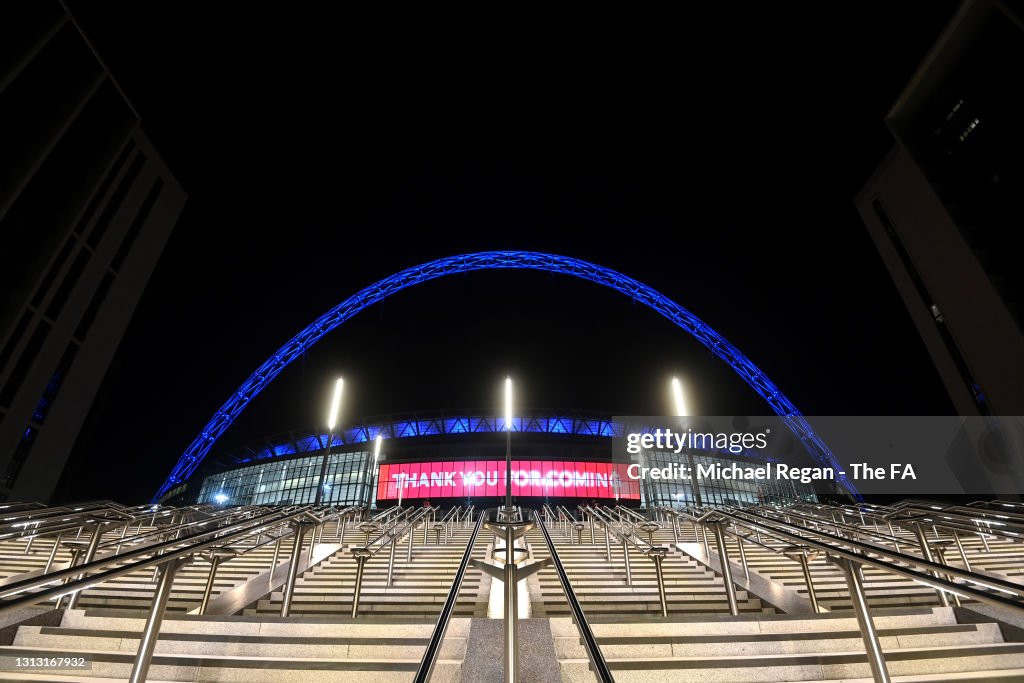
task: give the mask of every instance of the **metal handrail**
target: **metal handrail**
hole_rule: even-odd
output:
[[[620,522],[612,518],[598,507],[584,506],[583,509],[594,510],[603,524],[620,524],[620,529],[608,526],[613,534],[622,541],[631,543],[642,554],[646,555],[663,547],[655,545],[643,539],[636,535],[631,525],[628,532],[621,529],[626,523]]]
[[[542,534],[568,604],[573,615],[573,620],[576,625],[596,676],[603,683],[614,683],[614,678],[586,617],[583,609],[572,587],[551,537],[538,512],[534,509],[533,517]]]
[[[421,508],[413,513],[410,517],[404,519],[405,523],[400,531],[394,531],[396,524],[391,527],[382,529],[381,535],[372,540],[371,542],[361,547],[353,548],[352,552],[368,553],[366,557],[372,557],[385,548],[397,541],[405,537],[411,527],[417,526],[424,516],[430,513],[425,509]],[[376,544],[377,548],[373,548]]]
[[[623,560],[626,572],[627,585],[632,587],[633,583],[628,544],[631,544],[654,563],[662,616],[668,617],[668,607],[662,562],[669,552],[665,546],[657,546],[636,536],[631,526],[629,532],[614,529],[612,525],[616,523],[625,528],[626,523],[613,521],[610,514],[604,512],[597,508],[586,506],[580,508],[590,514],[592,519],[596,516],[601,522],[605,532],[606,557],[607,561],[611,562],[611,555],[609,533],[614,534],[622,541]]]
[[[368,521],[382,523],[395,515],[399,515],[413,508],[403,508],[397,505],[386,509],[371,517]]]
[[[978,536],[981,540],[987,553],[989,546],[986,536],[1008,538],[1019,543],[1022,539],[1013,532],[983,531],[976,526],[945,523],[938,523],[933,519],[935,512],[929,511],[930,517],[923,512],[916,512],[922,508],[916,505],[908,505],[897,511],[887,513],[881,517],[887,525],[892,535],[888,536],[875,532],[866,531],[854,525],[846,525],[833,521],[821,520],[826,524],[830,524],[837,528],[846,528],[862,536],[874,536],[892,543],[897,552],[901,551],[900,543],[908,543],[907,539],[895,536],[894,523],[907,529],[916,535],[916,540],[923,558],[927,560],[932,560],[932,549],[922,525],[929,524],[936,532],[936,541],[940,540],[937,528],[941,528],[951,533],[953,540],[965,569],[971,571],[972,567],[965,547],[960,536],[961,532]],[[789,509],[779,510],[760,507],[752,509],[774,517],[781,515],[788,519],[793,516],[800,517],[806,513],[791,512]],[[943,591],[938,596],[944,606],[949,600]],[[812,506],[818,512],[829,510],[828,506]],[[940,547],[934,549],[940,556],[944,554],[944,550]],[[954,599],[959,605],[959,598],[954,595]],[[860,513],[856,509],[850,513]],[[943,562],[945,557],[939,557]]]
[[[162,536],[172,532],[179,533],[184,530],[192,528],[199,528],[212,524],[217,524],[221,522],[235,520],[242,521],[252,509],[247,508],[225,510],[222,514],[209,517],[205,519],[172,524],[165,527],[155,527],[150,530],[121,538],[99,543],[99,548],[103,549],[111,546],[132,545],[143,539]],[[128,527],[140,520],[136,519],[128,522]]]
[[[765,510],[765,515],[774,518],[780,514],[797,518],[804,521],[834,527],[838,535],[839,530],[847,531],[862,536],[879,540],[897,545],[902,542],[906,543],[907,539],[870,530],[854,525],[810,515],[800,512],[787,510],[785,512],[772,510]],[[745,512],[750,511],[726,505],[727,509],[741,510]]]
[[[357,618],[363,578],[366,562],[386,547],[390,549],[387,582],[391,586],[394,566],[395,549],[398,542],[409,534],[407,557],[410,561],[414,534],[416,526],[423,520],[426,531],[425,518],[430,514],[431,510],[427,508],[421,508],[416,512],[405,517],[405,525],[398,530],[398,524],[402,518],[396,518],[396,522],[391,528],[383,530],[380,536],[365,546],[352,549],[352,553],[357,563],[352,602],[351,615],[353,619]]]
[[[927,523],[938,527],[971,533],[981,536],[997,536],[1020,542],[1024,540],[1024,514],[1015,512],[990,510],[980,507],[973,507],[976,503],[965,506],[959,506],[931,503],[924,501],[908,500],[892,506],[863,504],[854,511],[887,522],[901,514],[909,513],[922,513],[933,517]],[[992,525],[1003,527],[1003,529],[992,529]],[[963,526],[956,526],[957,520]]]
[[[617,505],[613,508],[624,513],[628,516],[632,517],[642,522],[647,522],[651,521],[639,513],[632,509],[622,505]]]
[[[482,511],[468,541],[466,549],[454,576],[451,587],[442,608],[441,612],[426,646],[425,651],[412,683],[427,683],[430,679],[446,632],[456,604],[464,577],[469,564],[476,541],[488,514]]]
[[[36,588],[44,587],[64,579],[98,570],[105,570],[50,589],[36,592],[17,598],[0,600],[0,614],[21,607],[35,604],[66,594],[83,590],[113,578],[147,567],[155,566],[176,558],[190,555],[223,542],[227,538],[241,537],[251,528],[264,524],[271,518],[276,522],[283,518],[274,510],[263,516],[240,522],[236,526],[241,528],[236,530],[216,529],[179,539],[172,540],[120,555],[104,558],[13,583],[0,587],[0,599],[17,595]],[[287,518],[296,518],[305,514],[304,510],[291,514]],[[134,557],[144,558],[138,562],[127,564]],[[167,553],[159,555],[155,553],[167,549]],[[190,544],[183,548],[173,549],[184,544]]]
[[[727,566],[729,561],[729,553],[724,536],[729,535],[735,539],[745,577],[749,580],[750,572],[744,544],[749,543],[797,562],[801,567],[808,596],[813,613],[821,612],[809,566],[810,556],[787,540],[765,531],[764,535],[787,545],[781,548],[768,545],[760,541],[761,531],[734,520],[730,520],[735,531],[723,525],[715,525],[712,529],[715,540],[731,614],[738,615],[739,609],[735,585],[732,580],[731,567]],[[711,509],[697,516],[690,513],[669,508],[660,509],[674,515],[679,519],[686,517],[694,526],[701,525],[705,551],[710,560],[710,548],[708,544],[706,530],[707,522],[714,517],[716,510]],[[738,532],[741,526],[752,532],[757,538],[753,539]]]
[[[746,522],[746,526],[760,526],[799,544],[808,545],[830,554],[859,563],[865,564],[909,578],[939,590],[1010,608],[1015,611],[1024,613],[1024,601],[1013,600],[946,579],[940,577],[944,574],[992,589],[1015,595],[1024,600],[1024,586],[997,577],[980,575],[970,571],[894,551],[884,547],[838,536],[819,530],[813,530],[759,517],[753,521],[740,516],[750,514],[736,511],[718,511],[721,515]],[[894,562],[887,562],[870,555],[884,556]],[[902,563],[911,566],[905,568],[896,563]],[[778,528],[784,525],[793,529]]]
[[[1024,588],[997,578],[986,577],[981,582],[976,574],[930,561],[930,554],[925,550],[926,559],[909,556],[887,548],[815,530],[744,510],[717,510],[711,509],[694,521],[706,525],[712,523],[721,560],[723,578],[729,595],[731,613],[737,614],[724,530],[727,521],[792,542],[797,544],[790,549],[801,563],[813,608],[817,611],[818,607],[811,588],[811,577],[808,565],[809,551],[824,551],[828,559],[839,565],[845,575],[849,596],[855,612],[874,680],[878,683],[888,683],[890,679],[877,631],[871,617],[865,591],[862,565],[867,564],[935,588],[946,606],[945,592],[972,597],[982,601],[1007,607],[1018,612],[1024,612],[1024,602],[1008,599],[962,584],[955,583],[953,578],[960,578],[991,589],[1001,590],[1019,597],[1024,595]],[[739,547],[743,558],[743,544],[740,540]],[[922,539],[923,550],[927,548],[927,542]]]
[[[68,514],[56,514],[35,520],[7,525],[8,527],[21,526],[21,530],[14,530],[0,533],[0,541],[26,537],[37,538],[78,528],[82,526],[100,521],[107,522],[126,521],[127,515],[115,510],[102,510],[103,514],[110,513],[117,515],[116,517],[100,517],[100,511],[91,510]],[[58,523],[45,526],[41,525],[50,517],[63,517]],[[85,520],[74,523],[63,523],[81,518]]]
[[[233,543],[210,548],[206,551],[210,566],[204,591],[197,614],[204,615],[212,593],[217,570],[224,563],[272,543],[276,545],[274,555],[269,572],[269,576],[272,583],[280,550],[280,544],[285,538],[294,537],[294,543],[299,545],[300,552],[304,540],[301,536],[299,526],[287,520],[269,526],[269,528],[260,527],[249,529],[248,536],[238,540],[242,542],[255,535],[255,543],[239,548]],[[310,516],[318,520],[317,529],[322,530],[328,521],[340,518],[357,510],[362,510],[361,506],[351,506],[341,510],[332,507],[330,512],[326,514],[311,513]],[[298,572],[290,569],[286,591],[290,596],[294,586],[294,579]],[[310,544],[310,557],[317,538],[315,532]],[[277,536],[272,534],[280,527],[290,527]],[[260,540],[265,534],[269,536],[265,541]]]

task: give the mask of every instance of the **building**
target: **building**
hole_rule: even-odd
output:
[[[1019,66],[1024,62],[1024,3],[994,0],[968,0],[945,29],[885,119],[897,144],[856,198],[856,205],[920,333],[959,415],[1024,415],[1024,270],[1018,262],[1024,246],[1024,83]]]
[[[420,414],[374,418],[331,435],[322,502],[337,505],[412,503],[497,505],[505,494],[505,461],[506,435],[503,418],[482,414]],[[813,487],[793,481],[703,481],[695,485],[678,480],[640,481],[628,477],[628,462],[611,462],[613,436],[622,434],[622,426],[607,416],[572,414],[536,414],[513,418],[512,470],[513,497],[524,504],[557,503],[585,500],[618,501],[635,506],[700,504],[751,505],[766,502],[817,501]],[[170,492],[161,502],[236,505],[260,504],[269,505],[313,503],[327,451],[328,435],[321,429],[308,428],[268,437],[225,455],[209,457],[189,481]],[[712,452],[685,454],[653,453],[650,465],[660,467],[687,462],[750,464],[749,458]],[[374,442],[378,434],[383,438],[378,461],[374,462]]]
[[[141,131],[139,117],[65,9],[55,0],[14,0],[0,6],[0,231],[0,499],[46,501],[50,497],[117,346],[187,198]]]

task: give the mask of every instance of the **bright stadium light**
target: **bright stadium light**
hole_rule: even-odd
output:
[[[678,378],[674,377],[671,380],[671,388],[673,396],[675,416],[682,418],[688,417],[688,413],[685,402],[681,383]],[[690,492],[693,500],[698,505],[702,505],[702,500],[699,483],[695,477],[690,480]],[[694,466],[691,450],[684,449],[683,454],[692,473]],[[642,483],[647,486],[646,492],[650,500],[650,492],[649,485],[646,479]],[[680,420],[681,427],[685,427],[687,420]],[[677,500],[677,504],[681,504],[681,500]]]
[[[366,492],[365,507],[368,513],[371,503],[373,495],[373,490],[372,488],[374,476],[374,469],[379,460],[382,441],[382,434],[378,433],[375,438],[373,454],[373,465],[366,468],[366,479],[365,486]]]
[[[326,477],[330,453],[332,445],[334,428],[337,424],[340,410],[342,393],[344,383],[343,378],[338,377],[335,384],[327,420],[328,431],[326,448],[321,467],[319,481],[316,491],[314,504],[319,505],[322,499],[323,493],[326,487]]]
[[[341,399],[344,381],[339,377],[336,381],[330,407],[330,411],[328,416],[327,423],[329,430],[332,431],[336,425],[340,409]]]
[[[507,436],[506,441],[506,476],[505,478],[506,492],[505,515],[512,515],[512,485],[511,476],[512,472],[511,459],[512,404],[512,380],[510,376],[507,376],[505,382],[505,410],[506,432]]]
[[[686,417],[687,413],[683,395],[681,383],[677,378],[673,377],[671,381],[672,392],[674,401],[676,417]]]
[[[511,432],[512,429],[512,380],[510,376],[505,379],[505,415],[506,429]]]
[[[228,500],[228,496],[222,492],[220,492],[215,495],[215,501],[219,504],[224,504]]]

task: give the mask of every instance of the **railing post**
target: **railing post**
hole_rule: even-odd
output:
[[[868,661],[875,683],[890,683],[890,678],[876,629],[870,614],[864,591],[864,581],[860,565],[845,558],[829,557],[832,561],[839,565],[843,571],[847,582],[848,589],[866,650]]]
[[[895,538],[897,537],[896,533],[893,527],[892,523],[887,521],[888,528],[889,534]],[[896,552],[901,552],[900,546],[898,541],[894,541],[894,545]]]
[[[749,580],[750,576],[744,544],[745,537],[737,533],[736,536],[739,552],[741,563],[744,570],[745,578]]]
[[[116,555],[120,553],[121,546],[126,535],[131,522],[129,521],[125,523],[122,529],[118,544],[116,546],[114,554]]]
[[[298,568],[302,550],[304,537],[310,526],[308,522],[300,522],[292,522],[294,532],[290,563],[282,601],[281,616],[287,618],[290,614],[291,604],[293,599],[295,584],[298,574]]]
[[[153,601],[141,637],[134,664],[129,679],[129,683],[144,683],[147,677],[158,636],[175,577],[179,569],[191,561],[191,557],[170,560],[159,566],[159,578]]]
[[[930,562],[934,561],[930,546],[924,529],[921,523],[912,519],[907,520],[907,521],[916,534],[918,539],[922,555],[926,560]],[[944,590],[936,589],[937,595],[942,606],[949,607],[950,603],[948,596]],[[931,572],[934,576],[939,577],[939,572]]]
[[[387,579],[386,585],[391,587],[392,583],[393,571],[395,556],[395,551],[397,543],[399,539],[394,539],[390,545]]]
[[[227,549],[222,548],[220,549],[214,549],[204,554],[208,557],[211,565],[198,613],[204,615],[208,606],[214,584],[216,572],[221,562],[235,555],[235,552]]]
[[[63,532],[60,532],[57,536],[51,549],[47,562],[43,571],[44,574],[49,572],[55,559],[58,549],[63,537]]]
[[[414,525],[409,531],[407,544],[407,548],[406,561],[411,563],[412,557],[413,545],[414,539],[415,527]]]
[[[273,583],[273,578],[278,562],[280,550],[283,538],[278,538],[278,539],[275,545],[275,549],[270,567],[270,583]]]
[[[575,526],[577,533],[577,544],[582,546],[582,538],[583,530],[585,525],[580,522],[576,522]]]
[[[623,537],[622,546],[624,562],[627,578],[627,585],[632,586],[633,584],[631,572],[631,568],[627,540]]]
[[[606,562],[611,563],[610,536],[610,532],[607,521],[602,520],[602,526],[604,530],[605,543],[606,547]]]
[[[980,531],[980,522],[979,525],[979,531],[978,535],[979,535],[982,541],[983,546],[986,553],[990,552],[989,542],[988,544],[987,536],[984,532]]]
[[[715,538],[722,571],[722,576],[726,591],[730,614],[735,616],[739,614],[738,602],[725,540],[723,527],[727,522],[723,519],[710,519],[704,522],[704,526],[710,525]]]
[[[371,554],[364,548],[353,551],[356,558],[357,564],[352,603],[351,617],[354,619],[357,617],[360,598],[361,586],[365,565]]]
[[[72,555],[69,567],[73,567],[78,565],[78,559],[82,551],[81,547],[72,546],[71,551],[71,555]],[[66,596],[62,595],[57,600],[55,607],[59,610]],[[69,576],[61,582],[66,585],[73,580],[73,577]],[[68,545],[79,543],[79,541],[73,540],[68,542]]]
[[[801,566],[802,571],[812,608],[815,613],[819,613],[820,611],[809,567],[809,561],[817,556],[813,553],[809,547],[804,545],[796,545],[788,547],[783,550],[783,554],[789,558],[798,561]]]
[[[649,555],[654,563],[660,600],[662,616],[667,618],[668,614],[667,603],[667,598],[663,572],[663,558],[668,553],[666,549],[660,547],[652,549]]]
[[[934,541],[933,546],[936,554],[938,558],[938,562],[943,565],[947,564],[945,556],[945,548],[952,544],[952,542],[947,540],[941,541]],[[957,593],[952,593],[953,602],[958,607],[962,606],[960,597]],[[954,582],[954,578],[952,576],[946,575],[946,577],[949,581]]]
[[[970,564],[960,537],[957,531],[953,530],[952,532],[954,540],[962,560],[964,567],[967,571],[972,571]]]
[[[104,524],[98,523],[94,528],[92,536],[85,551],[85,556],[80,564],[87,564],[93,561],[98,545],[103,534],[102,529]],[[68,609],[75,609],[83,591],[78,591],[71,596],[68,605]],[[85,574],[79,574],[74,578],[78,579],[82,578]]]

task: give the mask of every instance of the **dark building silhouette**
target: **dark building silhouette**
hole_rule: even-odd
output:
[[[185,195],[140,130],[139,118],[63,6],[55,0],[14,0],[0,4],[0,499],[44,501],[50,497],[118,344],[185,202]]]
[[[917,326],[958,412],[963,415],[1024,415],[1024,268],[1020,262],[1024,249],[1024,73],[1024,3],[989,0],[968,0],[948,25],[885,119],[898,143],[860,193],[855,203]]]

